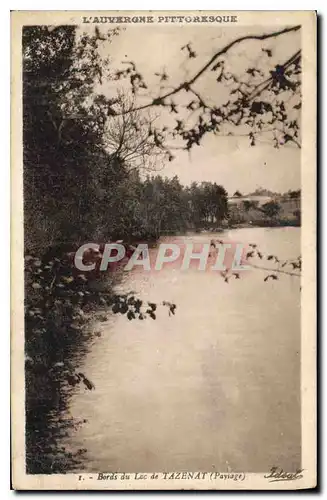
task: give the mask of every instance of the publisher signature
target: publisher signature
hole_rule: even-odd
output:
[[[297,468],[295,472],[288,472],[284,471],[281,467],[275,466],[273,466],[268,474],[267,474],[263,477],[269,480],[269,482],[286,481],[290,481],[297,480],[303,478],[302,471],[303,473],[304,469],[298,469]]]

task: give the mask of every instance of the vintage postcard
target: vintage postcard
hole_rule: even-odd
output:
[[[12,15],[12,241],[12,486],[19,490],[287,490],[313,488],[317,485],[316,437],[316,12],[108,11],[14,11]]]

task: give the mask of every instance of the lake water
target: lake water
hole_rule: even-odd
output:
[[[80,368],[95,385],[95,391],[87,391],[80,386],[75,389],[70,401],[70,417],[86,419],[86,423],[71,432],[64,445],[72,451],[85,447],[84,470],[90,472],[187,471],[268,471],[274,464],[292,471],[301,465],[300,362],[300,278],[281,274],[278,280],[263,281],[268,271],[254,270],[243,272],[241,279],[234,279],[226,283],[219,273],[206,273],[191,269],[187,271],[168,269],[157,273],[126,272],[118,291],[135,291],[143,299],[158,303],[167,300],[177,304],[176,316],[169,316],[167,307],[158,308],[157,319],[127,321],[126,316],[114,315],[94,327],[102,333],[92,344]],[[263,252],[278,255],[279,259],[297,258],[300,252],[300,228],[250,228],[217,233],[188,235],[185,241],[202,243],[214,238],[256,243]],[[268,266],[267,262],[254,261],[259,265]]]

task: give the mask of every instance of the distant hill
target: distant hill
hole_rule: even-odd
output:
[[[264,226],[269,227],[289,225],[292,226],[301,226],[301,190],[289,191],[282,194],[268,190],[269,189],[257,188],[254,192],[244,195],[238,191],[228,198],[229,212],[229,224],[233,226],[241,226],[245,227],[250,226]],[[270,204],[277,206],[276,215],[271,216],[266,209]]]

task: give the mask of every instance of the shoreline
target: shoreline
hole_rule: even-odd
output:
[[[226,231],[240,229],[266,229],[281,228],[288,227],[301,228],[301,224],[295,222],[287,223],[265,224],[254,223],[254,224],[245,223],[233,224],[229,224],[228,226],[208,228],[189,228],[183,232],[181,231],[165,231],[160,234],[158,240],[160,237],[178,235],[192,233],[198,234],[203,233],[222,233]],[[154,241],[154,246],[156,243]]]

